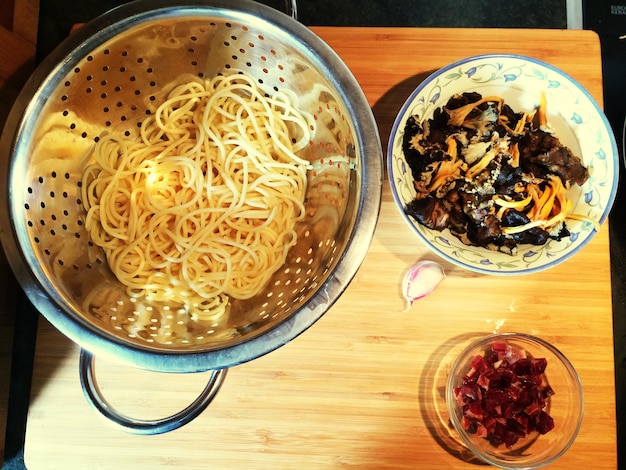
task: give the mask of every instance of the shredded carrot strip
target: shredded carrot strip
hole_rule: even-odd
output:
[[[457,156],[457,143],[456,139],[452,136],[451,136],[446,139],[447,149],[447,154],[451,156],[455,160]]]
[[[437,170],[436,176],[431,182],[429,186],[429,190],[436,190],[448,181],[455,179],[460,178],[460,169],[464,162],[459,159],[454,160],[456,161],[447,160],[440,162],[439,166]]]
[[[518,135],[519,134],[516,130],[511,128],[508,124],[508,120],[506,120],[501,117],[499,117],[498,120],[499,124],[503,126],[508,134],[514,135]]]
[[[515,168],[519,167],[520,153],[518,144],[517,142],[509,146],[509,152],[512,158],[511,161],[511,165]]]
[[[515,126],[515,128],[511,128],[509,125],[509,120],[504,116],[500,115],[498,119],[499,124],[503,126],[508,133],[512,135],[519,135],[523,133],[525,126],[528,121],[528,114],[524,113],[522,117],[518,121]]]
[[[521,119],[518,121],[516,126],[514,130],[515,133],[518,134],[522,133],[527,122],[528,114],[524,113]]]
[[[542,208],[546,205],[552,196],[552,190],[549,185],[546,189],[540,192],[540,196],[537,205],[535,213],[533,219],[538,219],[542,217],[540,215],[542,211]],[[551,211],[551,206],[550,209]]]
[[[533,201],[533,205],[530,209],[527,215],[531,220],[535,220],[540,208],[540,200],[539,189],[536,184],[530,184],[526,186],[528,192],[531,196]]]
[[[561,211],[567,212],[571,207],[572,203],[567,197],[565,188],[560,178],[556,176],[549,175],[551,185],[555,190],[555,196],[559,204]]]
[[[493,149],[487,151],[483,157],[476,163],[471,167],[470,167],[466,173],[466,178],[472,179],[486,168],[490,162],[494,159],[497,154],[497,149]]]
[[[537,209],[534,215],[533,220],[545,220],[549,218],[553,210],[557,191],[557,188],[554,188],[550,183],[545,189],[541,195],[539,201],[537,205]]]

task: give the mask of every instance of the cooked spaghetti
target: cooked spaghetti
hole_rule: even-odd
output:
[[[193,81],[174,86],[162,104],[141,123],[140,139],[130,140],[103,135],[93,149],[93,162],[85,169],[82,179],[82,201],[87,212],[85,225],[93,243],[103,248],[109,267],[131,297],[156,302],[178,302],[196,319],[214,319],[226,312],[229,299],[247,299],[259,293],[275,271],[284,264],[288,251],[296,242],[295,224],[303,218],[308,161],[295,155],[311,140],[312,118],[297,110],[296,97],[279,92],[269,98],[260,90],[253,79],[244,73]]]

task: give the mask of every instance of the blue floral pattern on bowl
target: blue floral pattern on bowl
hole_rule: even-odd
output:
[[[390,137],[387,157],[388,175],[394,199],[404,218],[426,245],[446,260],[470,270],[487,274],[514,275],[539,271],[556,265],[578,252],[595,235],[595,225],[587,221],[569,220],[565,222],[572,235],[560,241],[551,240],[543,246],[521,245],[514,256],[478,247],[467,246],[448,231],[438,232],[424,227],[405,214],[404,208],[415,196],[412,176],[402,152],[402,139],[406,122],[409,116],[418,115],[421,119],[430,118],[436,108],[444,106],[452,95],[468,91],[476,91],[484,96],[491,95],[501,96],[515,111],[530,111],[537,106],[542,91],[546,94],[548,119],[560,141],[582,158],[590,173],[588,181],[581,187],[573,186],[568,195],[575,203],[572,212],[586,216],[602,225],[608,215],[614,200],[618,181],[618,159],[615,139],[605,115],[589,93],[571,77],[553,66],[532,58],[514,55],[483,55],[465,59],[446,66],[428,77],[408,98],[395,120]]]

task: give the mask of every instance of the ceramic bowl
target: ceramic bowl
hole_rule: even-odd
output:
[[[393,197],[405,220],[424,243],[444,259],[469,270],[487,274],[511,275],[531,273],[552,267],[572,257],[590,241],[609,214],[616,193],[618,178],[618,155],[615,139],[605,115],[589,93],[576,81],[558,68],[536,59],[515,55],[481,55],[460,60],[444,67],[431,75],[418,86],[403,105],[392,127],[387,154],[388,175]],[[568,197],[574,204],[572,212],[586,216],[587,220],[567,220],[566,224],[571,236],[558,240],[551,239],[544,245],[519,245],[514,255],[479,247],[465,245],[447,229],[442,231],[432,230],[418,223],[406,213],[405,208],[416,196],[411,171],[406,162],[402,147],[402,140],[407,119],[415,114],[422,120],[431,118],[435,109],[444,106],[453,95],[474,90],[483,96],[497,95],[516,112],[531,111],[537,107],[542,93],[546,96],[548,122],[561,142],[579,156],[591,175],[582,186],[574,185],[568,190]]]

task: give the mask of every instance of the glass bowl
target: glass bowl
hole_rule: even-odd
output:
[[[446,399],[450,420],[463,443],[478,457],[487,463],[501,468],[516,469],[528,469],[537,468],[550,464],[564,454],[574,441],[580,429],[584,410],[583,389],[577,373],[567,358],[556,348],[542,339],[530,335],[518,333],[501,333],[487,336],[475,341],[464,349],[451,366],[446,387]],[[520,408],[511,414],[503,411],[508,405],[495,406],[493,401],[487,406],[485,390],[498,390],[497,377],[491,376],[488,369],[483,369],[482,378],[469,380],[478,384],[483,395],[470,410],[462,404],[473,400],[467,399],[469,389],[465,389],[457,395],[458,389],[473,371],[472,364],[477,356],[487,357],[498,352],[503,360],[494,364],[499,371],[502,366],[509,368],[504,361],[517,362],[520,354],[533,359],[545,358],[547,364],[542,376],[542,383],[528,388],[536,392],[545,388],[547,397],[541,411],[535,406],[525,406],[523,412],[519,397],[511,401]],[[500,412],[508,415],[518,423],[528,421],[537,422],[538,413],[547,413],[553,420],[554,428],[542,434],[536,430],[532,430],[509,446],[492,435],[503,436],[499,431],[486,431],[495,427],[486,414],[494,416]],[[514,387],[502,387],[512,393],[525,386],[527,376],[519,368],[517,378],[513,379]],[[488,410],[480,419],[474,420],[478,405],[481,411]],[[501,416],[495,420],[508,424],[508,430],[516,427]],[[475,423],[487,423],[488,427],[482,428]],[[546,423],[545,415],[541,423],[538,428]],[[488,395],[492,399],[498,394]],[[492,381],[483,379],[490,376]],[[526,429],[534,427],[526,425]],[[555,393],[551,396],[550,389]]]

